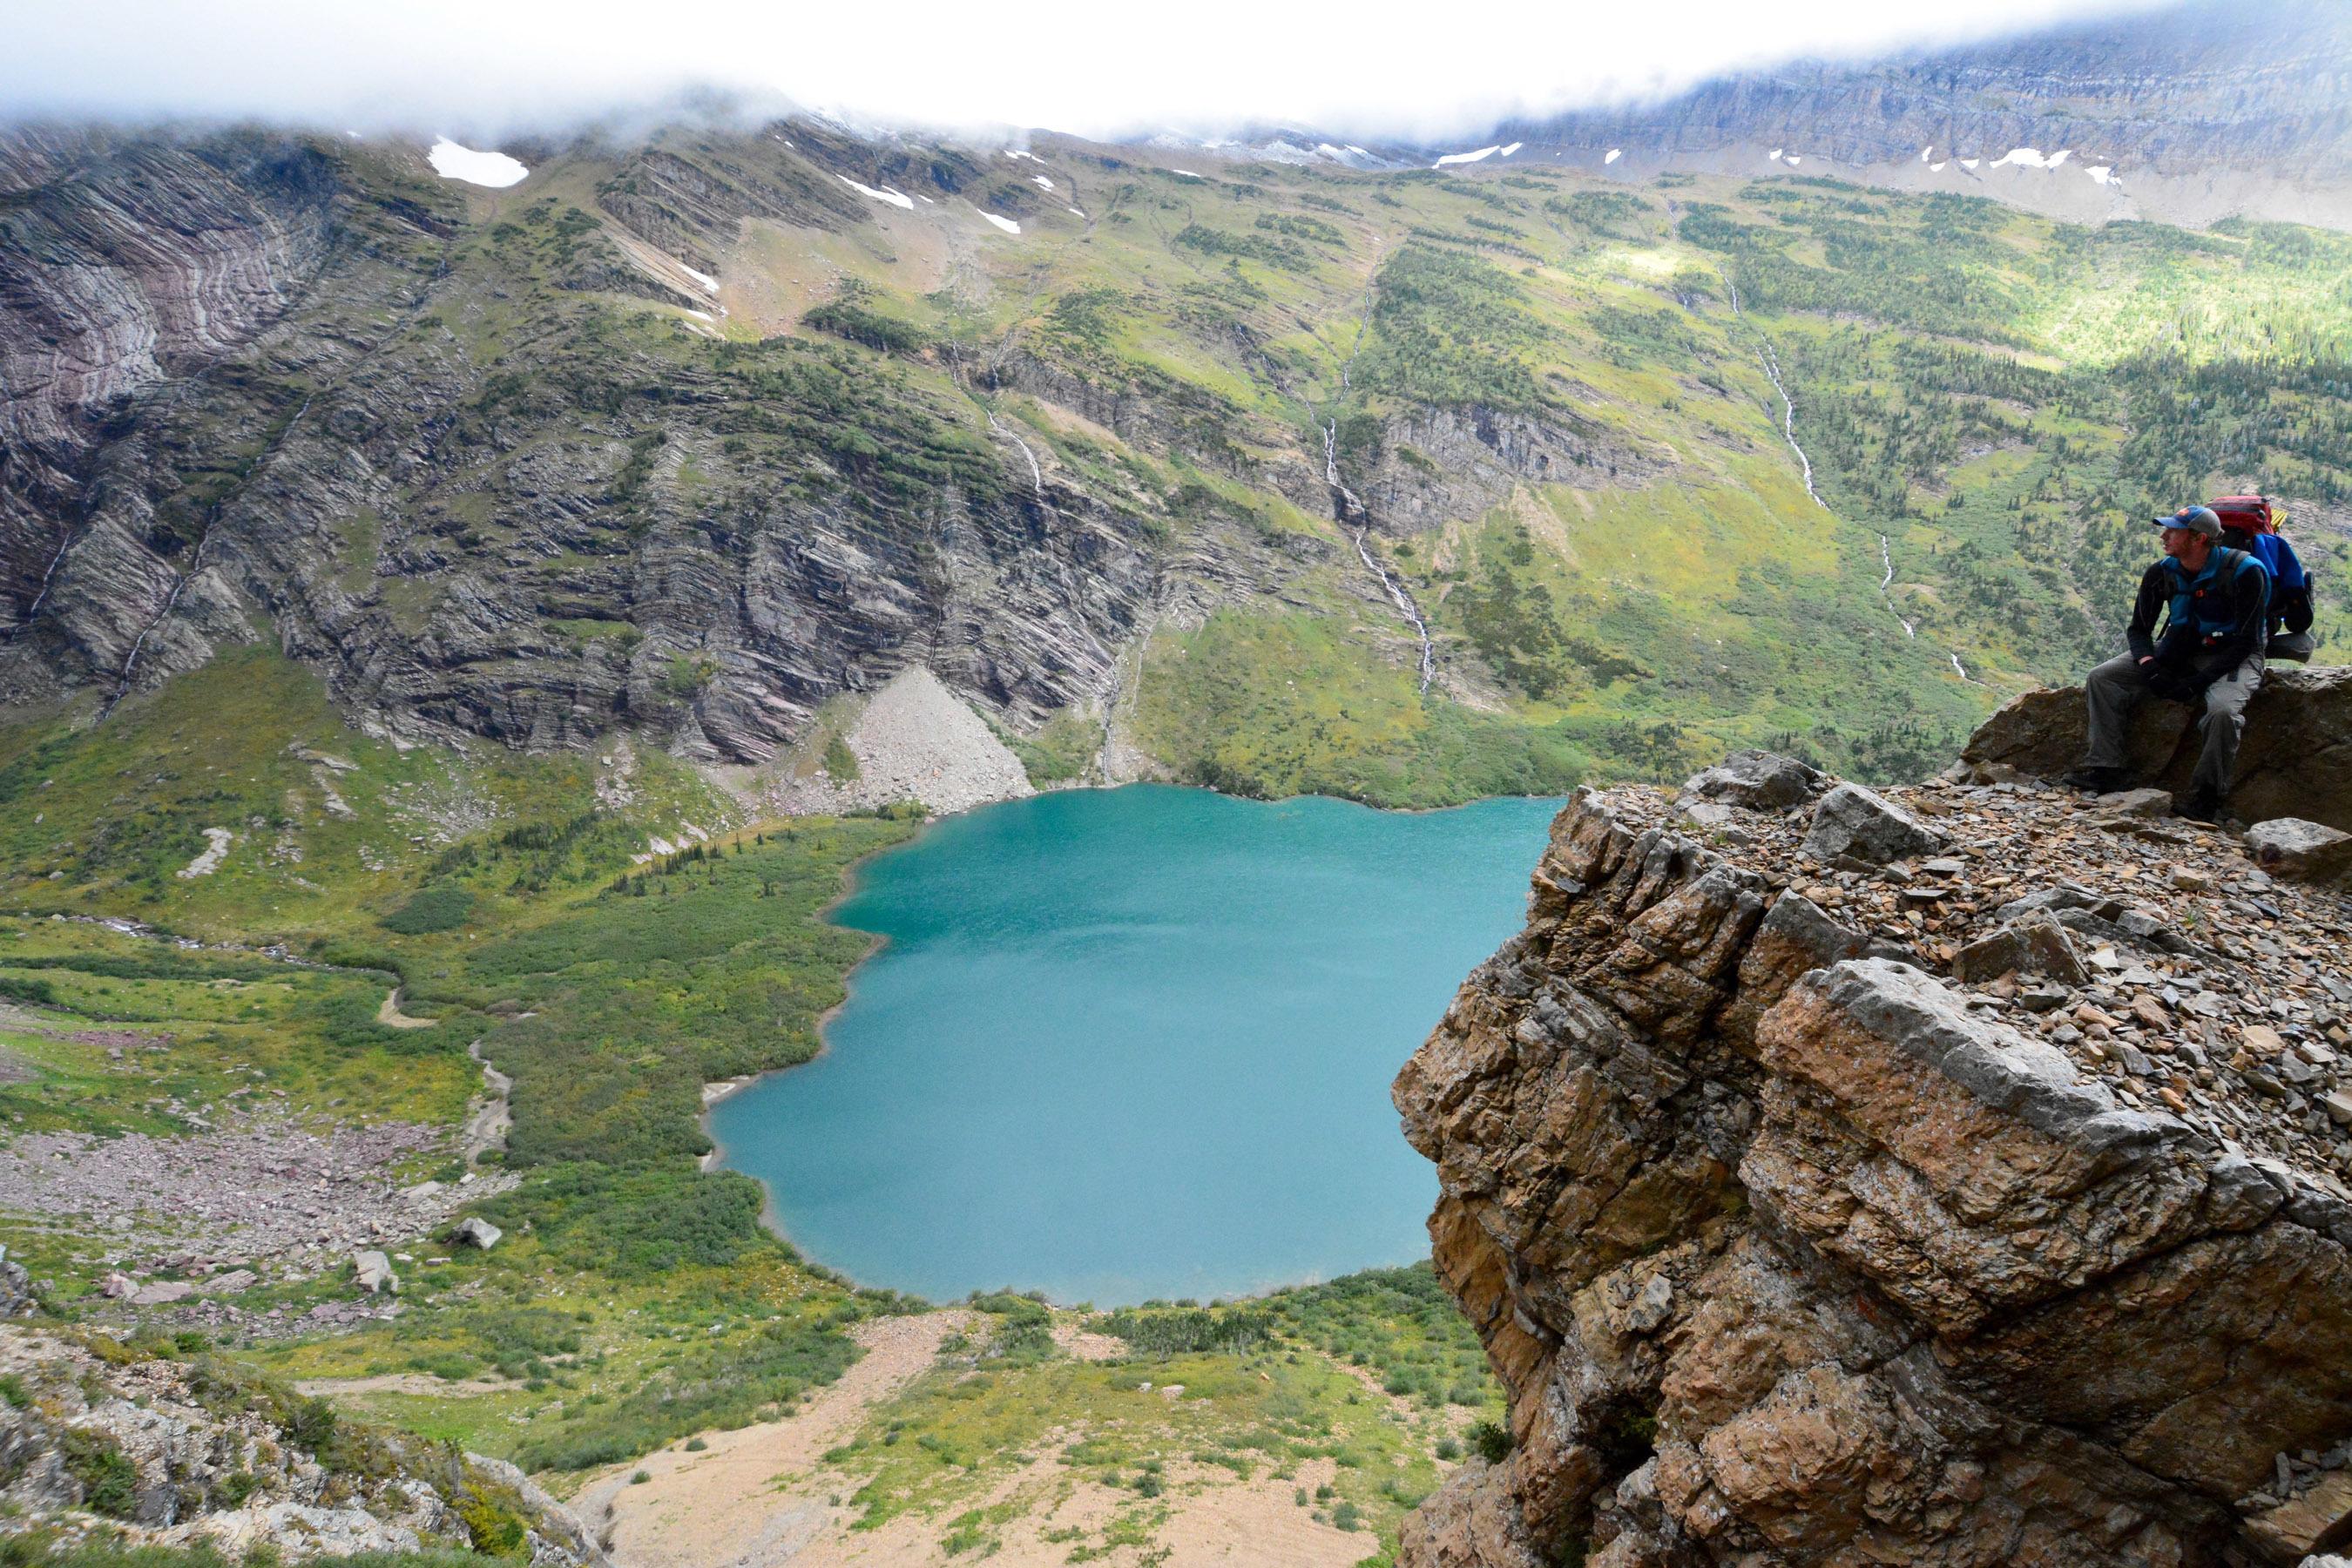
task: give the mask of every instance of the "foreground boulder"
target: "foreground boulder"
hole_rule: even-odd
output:
[[[2297,817],[2281,817],[2257,823],[2245,834],[2247,847],[2256,862],[2270,873],[2312,881],[2332,880],[2352,870],[2352,834]]]
[[[2292,815],[2352,832],[2352,667],[2288,669],[2273,667],[2248,707],[2231,805],[2248,822]],[[1959,759],[1964,769],[1985,783],[2016,777],[2054,779],[2081,762],[2087,736],[2082,688],[2076,686],[2024,693],[2007,703],[1973,733]],[[2136,713],[2129,746],[2130,765],[2139,783],[2184,795],[2200,750],[2194,715],[2183,705],[2149,700]]]
[[[1719,763],[1695,775],[1685,786],[1684,795],[1757,811],[1785,811],[1813,798],[1824,786],[1823,776],[1814,767],[1795,759],[1753,749],[1733,752]]]
[[[1943,783],[1886,795],[1952,846],[1932,874],[1833,870],[1806,852],[1804,815],[1751,813],[1734,853],[1692,835],[1665,793],[1581,791],[1555,822],[1523,931],[1474,973],[1394,1086],[1407,1136],[1441,1170],[1433,1251],[1509,1393],[1509,1455],[1464,1468],[1408,1522],[1400,1561],[1415,1568],[1528,1568],[1570,1559],[1613,1568],[1879,1563],[1961,1568],[2295,1563],[2352,1534],[2352,1139],[2329,1107],[2351,1092],[2352,910],[2334,892],[2273,882],[2227,834],[2183,824],[2095,825],[2066,795]],[[1950,973],[1957,958],[2007,928],[2032,986],[2005,963],[1973,985]]]
[[[1841,784],[1822,796],[1803,847],[1808,856],[1834,864],[1867,867],[1883,866],[1902,858],[1933,854],[1944,846],[1941,835],[1877,793],[1854,784]]]

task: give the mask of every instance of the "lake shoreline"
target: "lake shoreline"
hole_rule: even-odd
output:
[[[859,1272],[824,1259],[787,1224],[784,1199],[792,1195],[778,1177],[749,1167],[757,1161],[739,1139],[733,1143],[720,1131],[715,1112],[736,1096],[799,1068],[832,1058],[836,1052],[835,1026],[840,1016],[861,998],[871,964],[894,944],[891,934],[866,931],[871,940],[844,974],[841,997],[817,1019],[817,1048],[810,1057],[798,1061],[704,1084],[698,1124],[711,1145],[698,1162],[701,1171],[731,1170],[752,1177],[761,1187],[761,1224],[807,1262],[853,1284],[864,1284]],[[1426,1256],[1426,1243],[1416,1236],[1412,1247],[1400,1249],[1374,1246],[1352,1256],[1307,1258],[1222,1289],[1211,1279],[1176,1282],[1162,1291],[1145,1282],[1166,1278],[1162,1268],[1146,1266],[1135,1284],[1108,1285],[1092,1278],[1063,1283],[1070,1289],[1041,1288],[1017,1268],[1007,1268],[1003,1279],[980,1289],[998,1289],[1009,1279],[1013,1289],[1038,1291],[1047,1301],[1061,1305],[1133,1295],[1136,1300],[1193,1297],[1221,1300],[1250,1300],[1280,1290],[1310,1285],[1367,1268],[1387,1267]],[[1547,795],[1508,795],[1484,797],[1453,805],[1392,808],[1338,796],[1302,794],[1274,801],[1233,795],[1199,786],[1149,781],[1138,785],[1081,785],[1044,792],[1020,800],[983,803],[1011,812],[1037,807],[1058,797],[1118,795],[1123,790],[1172,796],[1273,809],[1306,805],[1319,811],[1321,802],[1358,808],[1349,817],[1365,814],[1379,819],[1425,819],[1513,803],[1543,805],[1546,812],[1538,834],[1548,834],[1549,821],[1559,806],[1561,797]],[[931,817],[910,837],[871,852],[842,868],[840,890],[817,913],[818,919],[844,930],[861,930],[838,919],[841,909],[868,886],[875,864],[901,850],[914,850],[931,841],[934,830],[951,820],[968,822],[982,813],[976,808]],[[1157,1253],[1165,1264],[1209,1268],[1217,1267],[1213,1251],[1193,1263],[1191,1250]],[[964,1292],[952,1290],[948,1296],[895,1286],[873,1286],[921,1299],[960,1300]],[[1513,905],[1524,900],[1524,868],[1513,865],[1509,878]],[[1049,1175],[1046,1184],[1066,1196],[1073,1179]],[[1444,984],[1450,987],[1475,962],[1475,958],[1446,973]],[[1350,842],[1364,837],[1366,829],[1342,829],[1337,837]],[[1201,806],[1180,810],[1180,815],[1199,821]],[[1327,816],[1318,837],[1330,838],[1334,832]],[[1540,851],[1540,837],[1529,847],[1528,864]],[[885,1205],[893,1215],[906,1210],[906,1205]],[[955,1266],[940,1254],[940,1267],[951,1269]],[[1163,1008],[1158,1016],[1184,1016]],[[1262,1138],[1249,1147],[1267,1146],[1270,1141]],[[1342,862],[1353,857],[1350,850],[1340,855]],[[1269,819],[1257,819],[1262,832]],[[1475,957],[1483,958],[1486,950],[1482,945]],[[1221,826],[1210,830],[1223,837]],[[1277,835],[1293,830],[1274,827]]]

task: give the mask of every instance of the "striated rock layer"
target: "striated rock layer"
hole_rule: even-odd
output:
[[[2352,1204],[2347,1204],[2347,904],[2337,892],[2274,884],[2225,836],[2021,785],[1945,782],[1888,795],[1944,842],[1889,866],[1808,857],[1815,805],[1748,806],[1761,792],[1581,791],[1553,825],[1524,931],[1475,973],[1394,1087],[1408,1138],[1440,1166],[1443,1193],[1430,1223],[1438,1268],[1477,1327],[1509,1394],[1510,1454],[1464,1468],[1411,1521],[1400,1561],[1422,1568],[1491,1568],[1580,1560],[1594,1564],[2289,1564],[2352,1535]],[[1948,977],[1960,953],[2016,955],[1977,985]]]

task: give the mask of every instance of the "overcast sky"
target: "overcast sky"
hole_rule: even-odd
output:
[[[1545,114],[1672,91],[1724,70],[1819,53],[1850,58],[2154,6],[2156,0],[1979,0],[1934,14],[1882,0],[1634,0],[1423,5],[1409,11],[1308,0],[1227,0],[1139,6],[1131,0],[802,5],[793,0],[0,0],[0,115],[22,117],[257,117],[322,128],[444,132],[484,141],[654,104],[700,84],[890,121],[940,126],[1019,125],[1102,136],[1162,127],[1212,131],[1246,121],[1289,121],[1360,138],[1468,134],[1514,113]]]

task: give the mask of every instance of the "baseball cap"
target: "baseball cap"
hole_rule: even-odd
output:
[[[2159,516],[2153,520],[2153,526],[2162,529],[2182,528],[2218,541],[2223,531],[2220,518],[2210,508],[2200,505],[2189,505],[2168,516]]]

